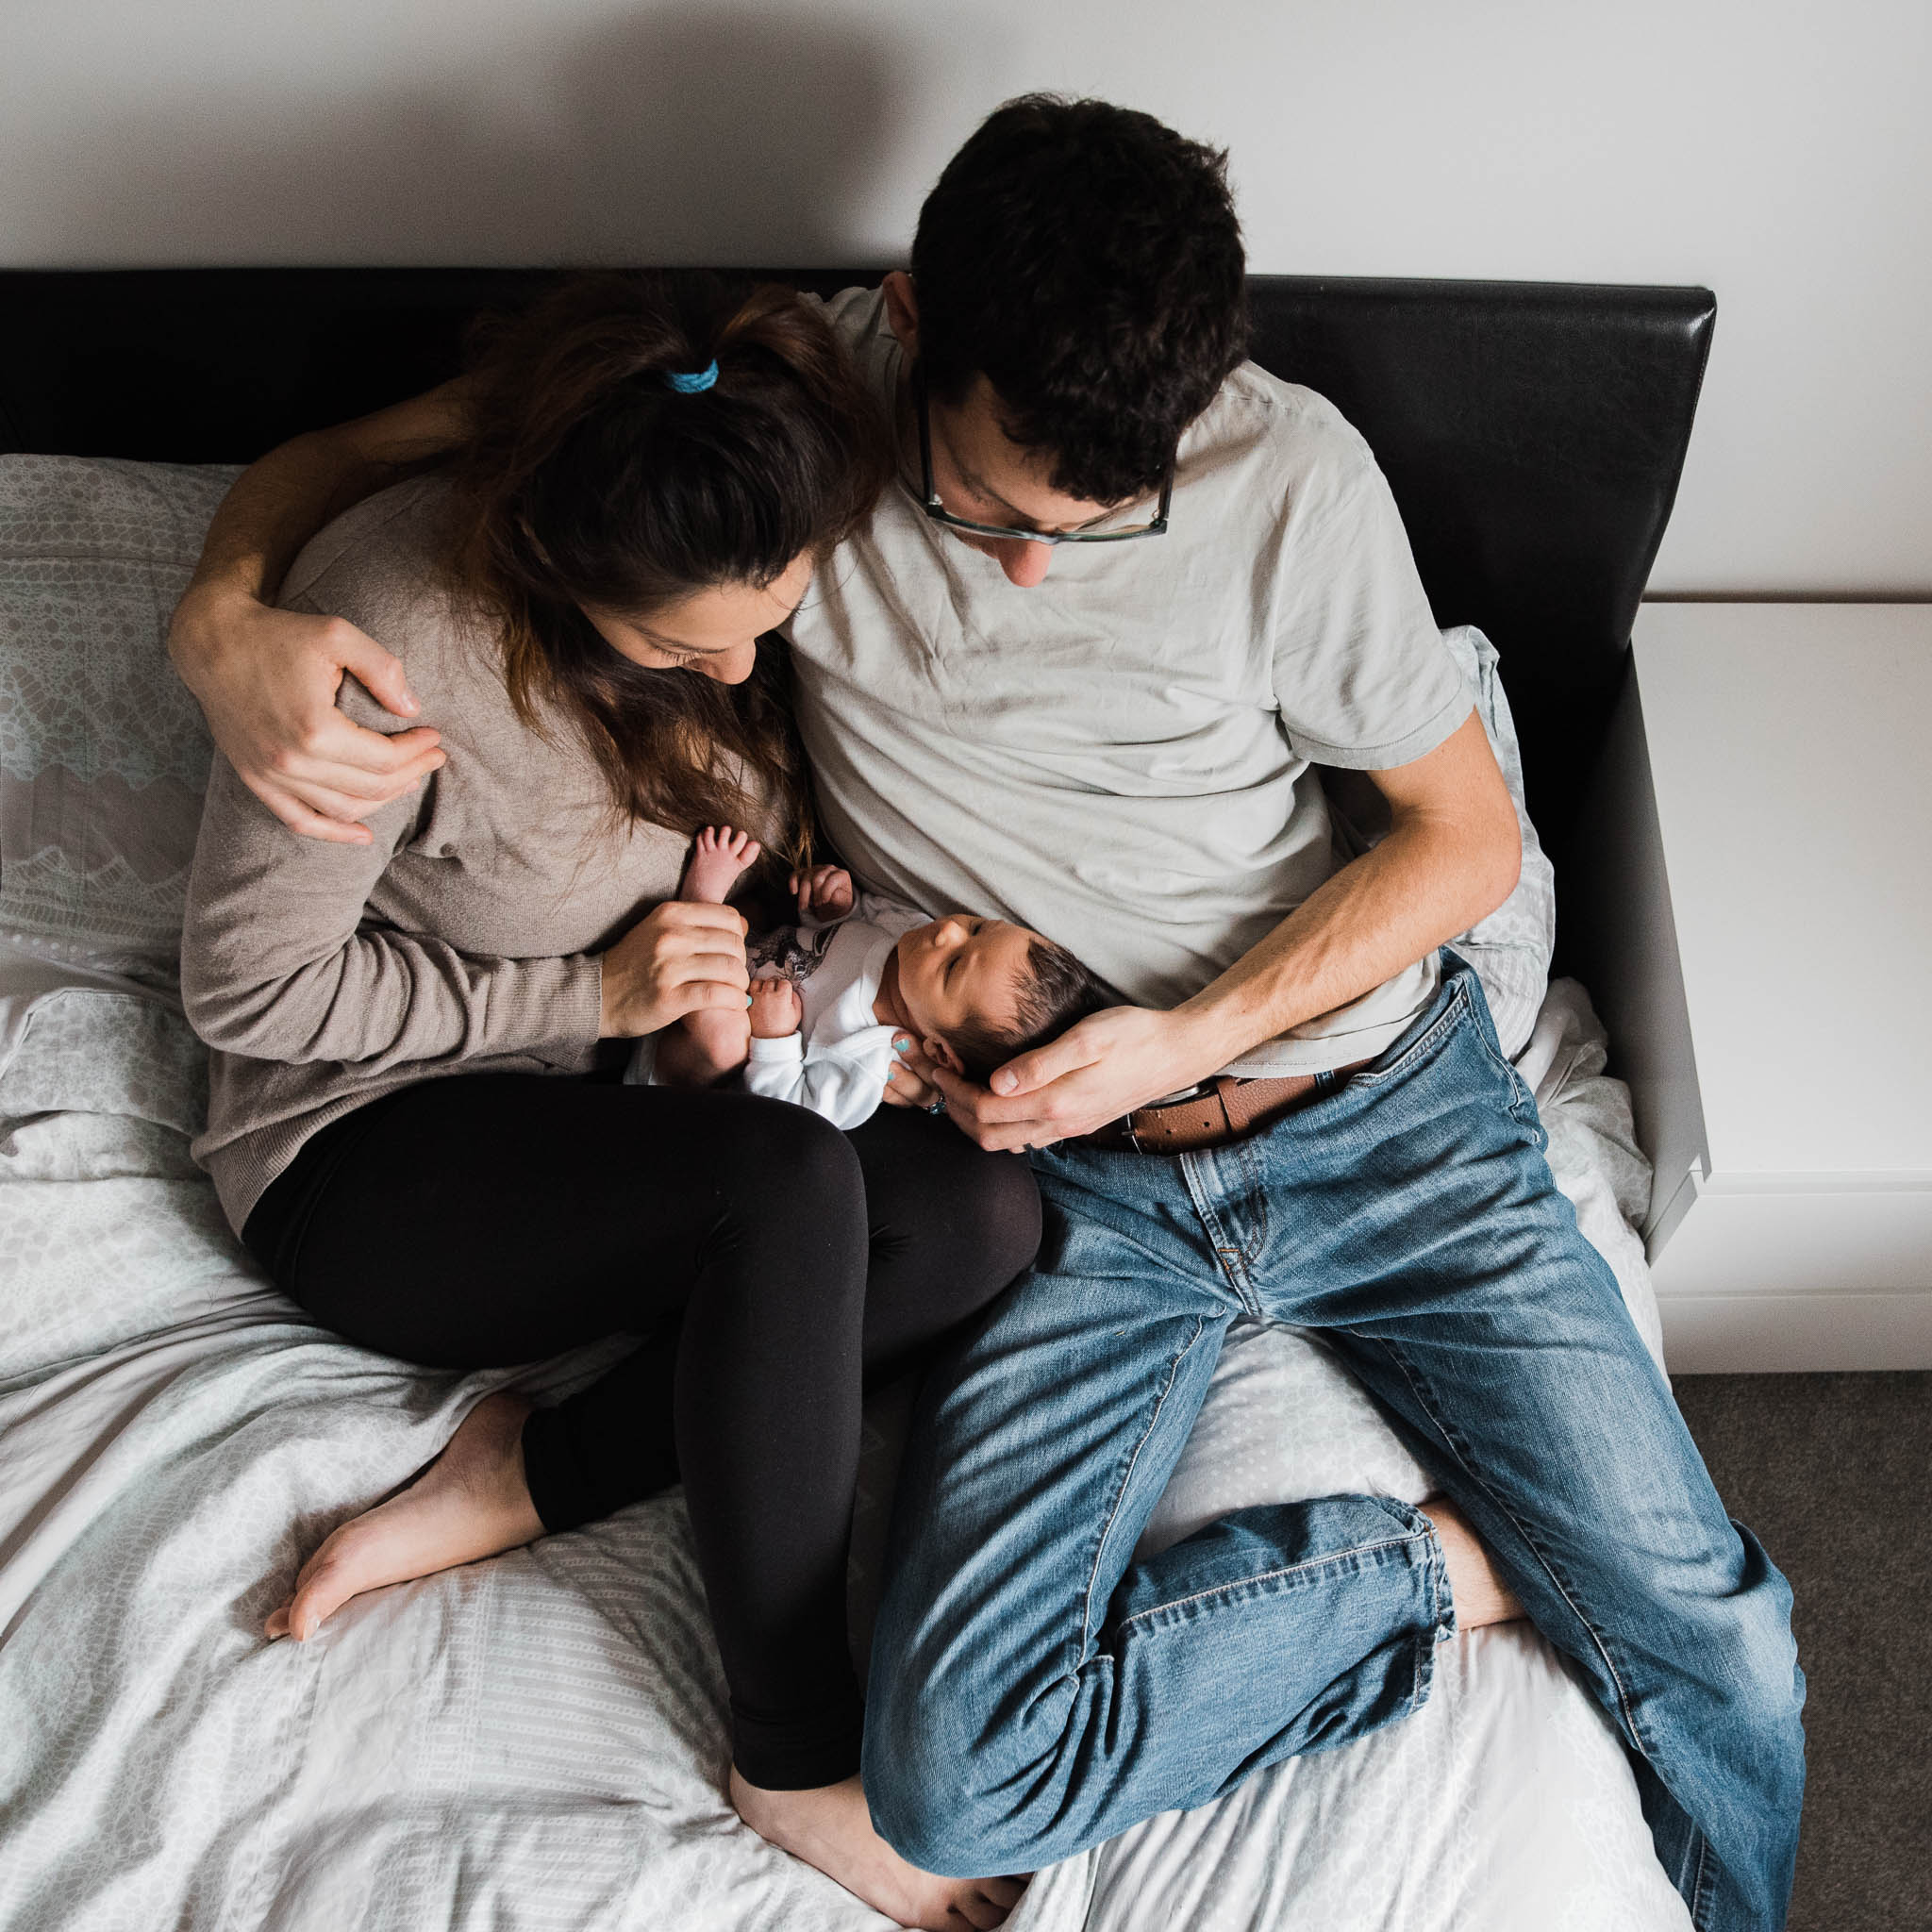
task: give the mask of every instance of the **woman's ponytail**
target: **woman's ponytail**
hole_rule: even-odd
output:
[[[822,559],[866,518],[891,468],[884,415],[817,304],[777,285],[732,286],[711,274],[600,275],[573,277],[525,313],[482,335],[474,375],[473,438],[455,461],[453,563],[459,589],[492,618],[501,635],[505,681],[522,715],[541,728],[553,709],[574,718],[606,773],[625,814],[688,832],[708,822],[756,825],[789,863],[801,855],[808,823],[803,759],[790,720],[782,650],[761,640],[758,669],[744,686],[725,687],[695,672],[641,668],[610,648],[582,613],[586,604],[641,618],[706,588],[769,585],[803,552]]]

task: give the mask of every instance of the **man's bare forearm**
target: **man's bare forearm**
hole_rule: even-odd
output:
[[[1495,910],[1513,890],[1520,874],[1522,849],[1516,812],[1478,714],[1472,708],[1457,728],[1432,751],[1410,764],[1368,774],[1391,808],[1391,832],[1376,847],[1339,871],[1254,948],[1172,1016],[1206,1070],[1225,1065],[1260,1042],[1356,1000]]]
[[[271,602],[302,545],[329,521],[366,496],[427,466],[460,438],[467,424],[467,390],[458,381],[391,408],[337,426],[298,436],[262,457],[239,477],[209,525],[201,558],[184,601],[231,595]]]
[[[237,480],[210,524],[188,595],[231,593],[272,602],[295,556],[313,534],[341,511],[378,488],[380,472],[362,460],[352,445],[333,441],[330,431],[298,437],[260,458]]]
[[[1213,1075],[1262,1042],[1352,1001],[1414,963],[1494,908],[1508,895],[1520,867],[1521,843],[1513,808],[1477,724],[1407,772],[1374,774],[1394,813],[1391,833],[1374,850],[1342,869],[1198,995],[1168,1012],[1119,1007],[1093,1015],[992,1074],[989,1091],[922,1060],[912,1071],[942,1095],[958,1124],[983,1147],[1001,1149],[1051,1145]]]
[[[1522,855],[1513,815],[1508,826],[1493,825],[1490,837],[1473,842],[1467,828],[1424,816],[1399,822],[1380,844],[1339,871],[1263,940],[1174,1013],[1197,1045],[1190,1057],[1209,1072],[1297,1025],[1353,1001],[1407,968],[1493,910],[1513,889]]]

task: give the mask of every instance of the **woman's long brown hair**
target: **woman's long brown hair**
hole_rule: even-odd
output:
[[[788,865],[809,856],[809,787],[789,705],[789,668],[781,639],[761,638],[753,677],[734,688],[691,670],[643,668],[610,647],[582,612],[587,604],[642,620],[698,591],[724,586],[766,587],[806,551],[820,561],[866,517],[891,469],[883,418],[820,308],[789,288],[732,286],[710,275],[605,275],[575,276],[522,316],[484,333],[474,375],[473,437],[453,461],[453,570],[458,593],[496,627],[507,686],[521,717],[541,731],[559,713],[575,725],[606,775],[619,814],[689,834],[709,823],[753,828]],[[701,372],[716,360],[717,381],[699,394],[675,391],[667,375]]]

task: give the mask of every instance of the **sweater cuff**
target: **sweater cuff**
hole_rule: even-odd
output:
[[[550,1030],[550,1041],[560,1053],[562,1065],[590,1064],[601,1037],[603,1010],[601,957],[586,953],[558,959],[560,981],[550,1000],[545,1017]]]
[[[779,1038],[752,1037],[748,1057],[752,1063],[801,1063],[804,1058],[803,1028]]]

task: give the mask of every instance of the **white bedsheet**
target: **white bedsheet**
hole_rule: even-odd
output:
[[[680,1501],[669,1497],[491,1561],[356,1600],[308,1646],[262,1643],[258,1624],[315,1541],[431,1457],[478,1395],[513,1376],[420,1374],[330,1338],[258,1280],[227,1235],[182,1137],[199,1103],[199,1057],[165,1007],[94,986],[13,1008],[0,1096],[0,1932],[433,1932],[433,1928],[881,1928],[887,1922],[741,1827],[724,1802],[724,1700]],[[1458,1641],[1439,1662],[1436,1694],[1414,1721],[1348,1748],[1265,1772],[1216,1807],[1162,1818],[1039,1875],[1014,1932],[1399,1927],[1401,1932],[1675,1932],[1689,1922],[1651,1856],[1631,1777],[1607,1725],[1541,1641],[1514,1627]],[[1205,1413],[1148,1535],[1171,1539],[1235,1503],[1368,1487],[1420,1499],[1428,1482],[1324,1347],[1291,1331],[1243,1327],[1230,1340]],[[1647,1182],[1622,1087],[1602,1077],[1601,1033],[1578,989],[1557,984],[1524,1058],[1551,1134],[1553,1164],[1655,1347],[1656,1313],[1628,1215]],[[854,1563],[864,1586],[886,1480],[874,1426]],[[521,1378],[550,1392],[582,1384],[622,1341]]]

